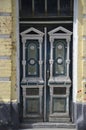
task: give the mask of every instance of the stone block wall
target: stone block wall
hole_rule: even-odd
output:
[[[0,126],[7,123],[9,127],[9,123],[10,125],[10,127],[17,127],[18,125],[18,110],[17,97],[16,80],[16,41],[16,21],[15,23],[16,17],[16,8],[15,10],[16,3],[15,5],[16,0],[0,0]],[[9,117],[7,117],[4,113],[3,109],[9,113]]]
[[[85,115],[86,109],[86,0],[78,0],[78,19],[77,17],[78,25],[78,54],[77,69],[77,80],[78,78],[77,83],[77,98],[76,107],[77,113],[76,111],[77,115],[77,122],[76,120],[77,126],[77,130],[81,130],[81,129],[85,130],[86,128],[86,113]]]

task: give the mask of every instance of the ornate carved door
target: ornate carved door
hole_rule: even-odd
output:
[[[70,65],[69,53],[70,43],[72,32],[60,26],[48,32],[46,27],[44,28],[44,32],[32,27],[22,32],[21,34],[23,49],[23,56],[22,61],[23,75],[21,83],[21,87],[23,92],[23,118],[28,118],[28,120],[37,121],[53,121],[57,122],[62,121],[69,121],[69,98],[71,82],[69,74],[69,63]]]

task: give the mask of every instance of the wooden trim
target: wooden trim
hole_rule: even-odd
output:
[[[73,23],[73,21],[19,21],[20,24],[68,24]]]
[[[45,0],[45,15],[47,12],[47,0]]]
[[[77,65],[78,55],[78,0],[74,0],[74,14],[73,27],[73,102],[76,102],[77,94],[77,79],[78,81],[77,76],[77,71],[78,67],[77,69],[78,63]]]
[[[15,1],[16,11],[16,50],[17,48],[16,53],[16,73],[17,71],[16,75],[16,79],[17,85],[16,83],[17,91],[17,100],[19,104],[20,102],[20,68],[19,70],[20,66],[20,50],[19,37],[19,1],[17,0]]]
[[[58,5],[57,3],[58,7],[57,5],[57,12],[59,17],[60,13],[60,0],[57,0]]]
[[[34,0],[32,0],[32,13],[34,16],[35,5],[34,4]]]
[[[47,58],[46,60],[47,56],[47,52],[46,54],[47,48],[47,40],[46,42],[47,38],[47,28],[45,26],[44,30],[45,34],[44,41],[45,39],[44,43],[45,41],[45,47],[44,60],[44,67],[45,65],[44,70],[44,121],[46,121],[46,89],[47,83],[46,78],[47,74],[46,76],[46,68],[47,70],[46,63]]]

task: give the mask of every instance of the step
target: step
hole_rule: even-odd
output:
[[[55,123],[45,122],[42,122],[38,123],[21,123],[20,127],[21,129],[34,128],[62,128],[71,129],[75,129],[75,124],[71,123],[72,122],[68,123]]]
[[[29,128],[31,129],[18,129],[21,130],[77,130],[74,128],[75,129],[70,128],[72,129],[66,128],[36,128],[38,129],[34,128],[35,129],[31,128],[33,129]]]

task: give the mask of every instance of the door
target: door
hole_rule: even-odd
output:
[[[52,121],[59,122],[68,121],[70,120],[69,115],[69,100],[70,92],[71,82],[69,74],[70,64],[70,58],[69,54],[70,43],[72,32],[71,32],[63,27],[60,26],[48,32],[47,31],[47,27],[44,28],[44,32],[42,32],[34,27],[30,27],[30,28],[22,32],[21,34],[23,49],[23,55],[22,62],[23,74],[21,82],[21,86],[23,95],[23,118],[26,118],[31,121]]]

